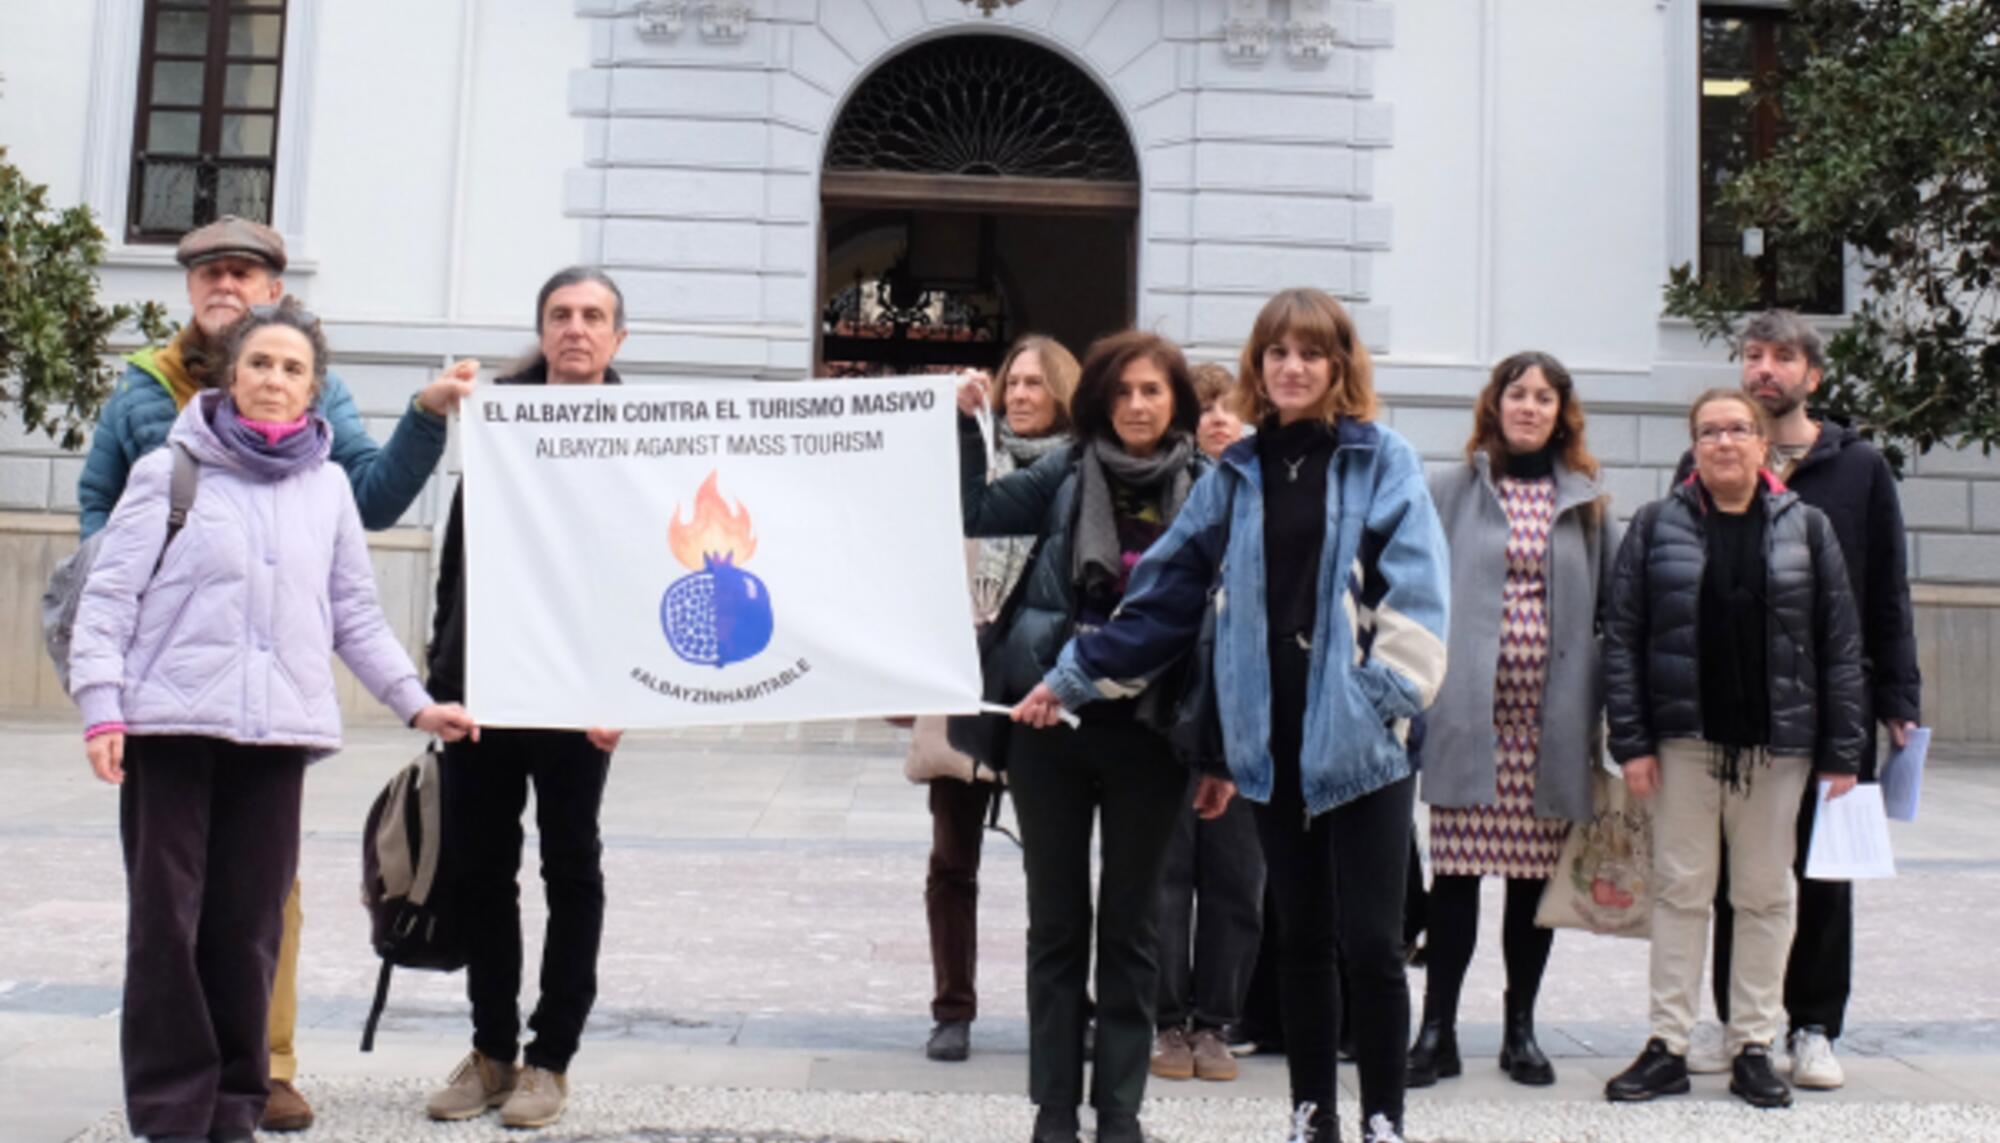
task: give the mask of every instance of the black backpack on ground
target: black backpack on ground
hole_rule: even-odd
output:
[[[372,1051],[375,1032],[386,1003],[393,967],[453,972],[467,963],[465,946],[441,907],[439,867],[444,848],[440,754],[434,742],[385,786],[367,815],[362,842],[362,901],[370,913],[372,945],[382,962],[360,1049]]]

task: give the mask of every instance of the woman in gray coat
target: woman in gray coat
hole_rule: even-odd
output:
[[[1533,1037],[1533,1008],[1553,935],[1535,925],[1535,912],[1548,877],[1554,872],[1569,824],[1592,817],[1591,772],[1601,753],[1600,606],[1616,550],[1595,460],[1584,443],[1584,415],[1567,370],[1549,354],[1524,351],[1499,362],[1478,401],[1466,464],[1434,475],[1429,483],[1452,552],[1448,674],[1427,722],[1421,796],[1430,806],[1430,851],[1434,877],[1429,910],[1429,948],[1423,1021],[1409,1057],[1408,1086],[1427,1086],[1462,1071],[1455,1034],[1460,988],[1476,944],[1481,876],[1507,878],[1503,942],[1507,979],[1501,1068],[1521,1084],[1550,1085],[1555,1072]]]

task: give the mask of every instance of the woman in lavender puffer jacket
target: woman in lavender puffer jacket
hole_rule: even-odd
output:
[[[318,321],[289,299],[279,307],[260,307],[231,332],[225,390],[200,393],[182,412],[164,447],[139,462],[109,522],[78,608],[71,650],[71,687],[84,719],[87,754],[97,776],[121,787],[120,820],[128,883],[128,941],[121,1036],[127,1112],[132,1130],[150,1140],[250,1140],[266,1098],[266,1019],[286,897],[297,863],[302,782],[306,764],[339,748],[341,731],[330,655],[337,652],[367,689],[408,724],[452,741],[477,730],[462,706],[434,704],[379,607],[362,527],[346,476],[327,460],[332,431],[311,409],[327,365]],[[197,492],[182,529],[169,537],[169,492],[176,448],[198,461]]]

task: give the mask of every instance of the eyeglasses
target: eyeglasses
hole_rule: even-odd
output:
[[[1762,435],[1754,424],[1740,423],[1702,426],[1695,434],[1695,440],[1699,445],[1713,446],[1726,440],[1733,443],[1742,443]]]

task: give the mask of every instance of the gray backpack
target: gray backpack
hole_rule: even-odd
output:
[[[105,532],[101,530],[82,542],[76,551],[57,565],[41,598],[40,610],[44,642],[64,691],[68,694],[70,683],[69,661],[72,633],[80,600]],[[173,457],[167,534],[154,568],[156,574],[169,546],[184,525],[196,493],[199,476],[199,463],[185,447],[172,444]]]

